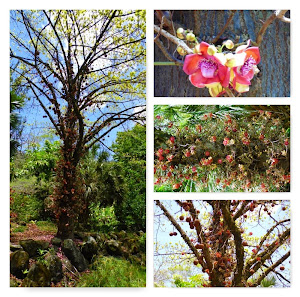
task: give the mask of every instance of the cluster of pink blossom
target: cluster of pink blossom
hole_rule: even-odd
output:
[[[260,61],[259,47],[249,47],[250,43],[249,39],[246,45],[242,45],[237,47],[234,53],[231,52],[227,53],[220,52],[214,45],[210,45],[205,42],[195,45],[194,54],[190,54],[185,57],[183,68],[184,72],[188,75],[191,83],[198,88],[208,87],[210,95],[214,97],[219,96],[225,92],[225,88],[233,89],[238,92],[241,93],[249,91],[249,86],[254,75],[259,72],[257,65]],[[228,48],[233,47],[233,42],[229,40],[225,44]]]

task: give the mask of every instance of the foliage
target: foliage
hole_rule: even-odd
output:
[[[132,264],[129,261],[112,257],[100,257],[92,265],[91,272],[82,275],[77,283],[77,287],[146,287],[146,271],[145,267],[140,266]]]
[[[20,146],[19,139],[22,132],[22,123],[21,118],[18,112],[17,111],[22,107],[24,103],[24,99],[16,94],[14,91],[10,91],[10,157],[13,157],[16,153],[19,146]]]
[[[117,227],[119,222],[118,221],[115,214],[114,207],[112,206],[103,207],[99,206],[99,203],[91,203],[90,206],[90,212],[89,221],[91,228],[92,229],[106,233],[115,230]]]
[[[179,275],[175,275],[174,278],[174,283],[176,287],[202,287],[203,285],[203,277],[200,275],[191,276],[189,279],[190,280],[185,280]]]
[[[12,165],[11,170],[11,174],[12,178],[21,178],[28,177],[34,175],[37,179],[39,181],[43,180],[49,182],[54,175],[54,171],[55,165],[59,158],[59,154],[60,142],[58,141],[51,142],[46,140],[43,146],[37,144],[33,144],[31,149],[28,149],[23,156],[23,161],[19,169]]]
[[[155,218],[155,259],[154,263],[156,282],[162,286],[170,285],[170,278],[174,278],[176,286],[192,285],[185,282],[192,276],[203,277],[198,285],[206,287],[246,287],[269,286],[273,285],[280,286],[289,286],[290,280],[290,207],[289,201],[268,200],[212,200],[202,201],[190,200],[184,201],[178,200],[172,201],[156,201]],[[168,272],[169,268],[173,270],[173,275]],[[272,276],[276,276],[276,284],[274,282]],[[169,233],[170,239],[166,238],[166,233]],[[176,278],[175,275],[180,275],[181,279]],[[181,275],[189,271],[185,277]]]
[[[36,196],[33,192],[26,193],[26,189],[24,189],[20,192],[21,191],[15,191],[11,188],[10,195],[10,205],[11,217],[12,219],[16,219],[19,221],[29,222],[31,220],[36,220],[41,218],[42,217],[43,209],[43,201],[42,201],[38,198]]]
[[[115,204],[115,210],[116,216],[120,223],[122,229],[126,229],[136,231],[141,230],[145,231],[146,227],[146,127],[138,124],[130,130],[125,132],[119,132],[116,141],[112,146],[114,153],[113,158],[122,169],[123,173],[124,182],[126,185],[126,190],[123,201]]]
[[[220,106],[155,106],[155,164],[154,168],[155,178],[155,191],[170,191],[172,185],[172,190],[185,192],[232,191],[289,191],[290,175],[289,147],[290,139],[290,118],[288,106]]]

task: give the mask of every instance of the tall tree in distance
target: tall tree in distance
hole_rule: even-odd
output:
[[[10,53],[11,59],[19,62],[19,75],[22,75],[23,83],[30,91],[30,97],[38,102],[44,113],[43,117],[48,118],[61,142],[61,156],[56,168],[57,181],[53,197],[54,209],[58,224],[58,238],[72,238],[74,234],[74,225],[82,208],[80,203],[84,188],[84,182],[80,177],[79,171],[80,161],[84,155],[94,144],[102,141],[112,130],[121,128],[124,124],[130,121],[140,121],[145,108],[145,11],[135,11],[105,10],[101,11],[63,10],[35,11],[13,10],[11,14],[11,46]]]

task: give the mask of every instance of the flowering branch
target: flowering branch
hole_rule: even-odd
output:
[[[154,31],[157,33],[159,33],[166,38],[178,46],[179,46],[188,54],[194,53],[193,52],[193,50],[189,47],[188,47],[186,43],[173,35],[169,33],[165,30],[160,28],[159,26],[155,25],[154,26]]]

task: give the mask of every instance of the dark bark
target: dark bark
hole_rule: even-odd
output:
[[[251,97],[290,97],[290,24],[277,19],[267,28],[260,46],[261,61],[258,66],[261,72],[252,81],[252,85],[249,92],[243,94],[242,96]],[[230,18],[232,11],[213,11],[206,10],[202,11],[174,11],[172,18],[174,24],[175,30],[179,27],[193,30],[197,38],[201,41],[205,41],[211,43],[222,30],[228,19]],[[193,86],[189,81],[188,77],[183,71],[181,66],[154,66],[154,95],[157,97],[200,97],[209,96],[208,89],[204,88],[200,89]],[[230,39],[236,42],[241,42],[249,40],[256,41],[263,22],[274,12],[263,10],[257,11],[242,10],[235,13],[230,23],[221,36],[219,40]],[[176,52],[176,45],[169,42],[163,37],[159,36],[168,52],[176,58],[179,58]],[[159,47],[155,44],[155,54],[154,61],[169,61]],[[173,29],[165,25],[164,29],[172,33]],[[160,26],[160,21],[155,16],[155,23]]]

